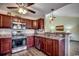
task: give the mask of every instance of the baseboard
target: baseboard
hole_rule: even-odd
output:
[[[75,42],[79,42],[78,40],[71,40],[69,41]]]

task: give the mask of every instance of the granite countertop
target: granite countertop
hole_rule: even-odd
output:
[[[11,38],[12,37],[11,30],[12,29],[0,29],[0,38]]]
[[[43,34],[37,34],[39,35],[35,35],[35,36],[47,38],[51,39],[60,40],[65,39],[63,38],[58,36],[54,36],[50,35],[50,36]]]
[[[6,35],[0,35],[0,38],[11,38],[13,36],[9,34]]]

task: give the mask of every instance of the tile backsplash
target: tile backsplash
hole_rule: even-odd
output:
[[[34,29],[26,29],[25,31],[25,35],[28,36],[34,35],[35,31]]]
[[[11,37],[11,29],[0,29],[0,38],[7,38]]]

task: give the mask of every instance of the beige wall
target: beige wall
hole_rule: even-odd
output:
[[[49,20],[50,16],[49,18],[50,15],[46,15],[45,18],[45,31],[48,32],[52,32],[56,31],[55,28],[56,24],[57,25],[63,24],[65,29],[64,31],[66,32],[69,31],[72,33],[72,38],[73,36],[72,40],[79,40],[79,18],[77,17],[73,17],[61,16],[56,16],[55,20],[52,20],[54,21],[50,23],[50,18]],[[67,27],[71,27],[71,29],[67,29]]]

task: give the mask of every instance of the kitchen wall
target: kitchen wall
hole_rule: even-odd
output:
[[[63,24],[61,25],[64,25],[64,29],[65,27],[64,32],[69,32],[73,34],[70,36],[72,36],[71,40],[75,40],[79,41],[79,18],[78,17],[74,17],[62,16],[56,16],[56,18],[52,21],[50,21],[50,17],[51,13],[50,13],[46,15],[45,18],[45,32],[55,32],[56,30],[55,31],[55,26]]]
[[[35,30],[33,29],[26,29],[25,32],[26,36],[33,36],[35,32]]]

